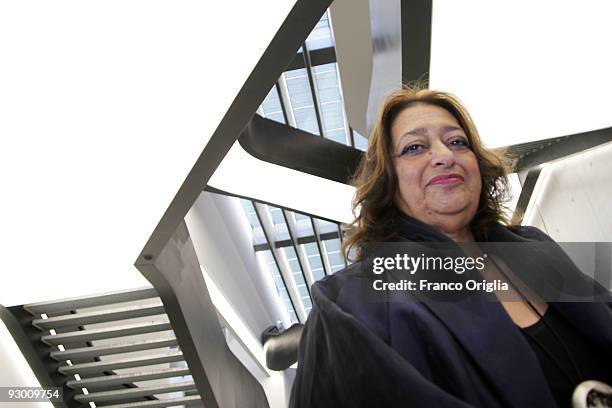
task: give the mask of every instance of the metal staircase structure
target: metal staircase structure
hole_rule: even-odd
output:
[[[120,408],[187,406],[204,406],[173,331],[161,301],[153,287],[139,290],[23,305],[23,310],[29,314],[31,326],[27,331],[39,335],[31,338],[36,349],[46,353],[55,364],[46,363],[53,377],[62,381],[56,385],[64,387],[66,405],[70,407],[87,407],[91,406]]]

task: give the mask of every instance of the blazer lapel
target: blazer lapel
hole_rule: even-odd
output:
[[[423,302],[426,307],[442,321],[473,360],[491,385],[509,406],[525,406],[554,407],[555,403],[536,357],[528,344],[500,304],[496,302],[467,300],[459,302]]]

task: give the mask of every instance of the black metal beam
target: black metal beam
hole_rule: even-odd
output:
[[[327,48],[318,49],[309,51],[310,57],[311,66],[317,66],[324,65],[337,62],[335,51],[335,47],[325,47]],[[286,68],[285,71],[289,71],[304,68],[306,67],[303,54],[304,53],[300,52],[296,56],[292,61]]]
[[[401,0],[401,28],[402,54],[401,58],[402,64],[402,83],[407,83],[418,80],[427,82],[429,78],[431,47],[432,0]]]
[[[521,192],[515,209],[511,221],[511,223],[515,225],[520,225],[522,222],[528,205],[531,199],[534,190],[538,180],[541,173],[542,167],[537,166],[529,171],[522,186]]]
[[[355,171],[364,152],[344,145],[262,117],[255,114],[240,137],[239,142],[243,149],[258,159],[286,167],[320,177],[347,184]]]
[[[518,171],[531,168],[538,165],[565,157],[597,146],[605,143],[612,142],[612,127],[570,135],[514,145],[505,147],[509,155],[516,159],[513,171]]]

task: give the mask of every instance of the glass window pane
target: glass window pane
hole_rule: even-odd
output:
[[[366,151],[368,147],[368,141],[365,137],[353,130],[353,135],[354,139],[355,147],[356,148],[363,151]]]
[[[327,131],[340,129],[344,130],[344,121],[341,103],[338,99],[337,101],[333,101],[322,104],[322,112],[323,116],[324,128]]]
[[[308,256],[318,255],[319,251],[316,243],[312,242],[312,243],[303,244],[305,251]]]
[[[311,92],[306,69],[302,68],[296,70],[288,71],[283,74],[285,78],[292,108],[296,122],[296,127],[302,130],[318,135],[319,133],[313,98]]]
[[[320,255],[317,244],[314,242],[311,243],[303,244],[304,249],[307,255],[307,257],[311,271],[315,280],[321,279],[325,276],[325,272]]]
[[[301,270],[298,263],[297,258],[295,251],[293,247],[286,247],[281,249],[283,251],[291,269],[292,273],[301,275]],[[297,282],[298,285],[304,282],[301,278],[301,282]]]
[[[296,314],[290,299],[289,295],[279,271],[278,267],[270,250],[257,251],[256,254],[258,256],[263,257],[264,263],[266,264],[275,284],[277,292],[289,315],[292,323],[297,323],[298,321]]]
[[[331,265],[331,272],[334,273],[343,269],[344,267],[344,265],[342,264],[333,264],[335,265]]]
[[[319,280],[325,277],[325,273],[323,268],[321,268],[319,269],[313,270],[313,275],[314,279],[318,281]]]
[[[296,253],[293,247],[286,247],[282,249],[288,262],[294,279],[297,287],[300,294],[300,299],[307,313],[311,307],[311,302],[303,275],[300,267],[298,262]]]
[[[346,130],[345,125],[345,117],[337,72],[336,64],[332,63],[319,66],[313,67],[313,72],[321,109],[322,120],[325,136],[330,139],[343,144],[347,144]]]
[[[315,219],[315,220],[319,233],[337,232],[338,230],[338,224],[334,223],[324,220],[319,219]]]
[[[326,240],[324,242],[325,246],[328,253],[333,252],[339,252],[341,244],[339,238],[334,238],[336,239]]]
[[[308,257],[311,269],[322,269],[323,266],[322,263],[320,255],[317,253],[316,255]]]
[[[274,86],[268,94],[264,100],[261,106],[265,117],[276,121],[281,123],[285,123],[282,107],[279,96],[276,86]]]
[[[334,252],[332,253],[328,253],[329,261],[330,261],[330,265],[340,265],[344,266],[341,254],[338,252]]]
[[[300,271],[300,267],[299,263],[297,259],[293,259],[289,260],[289,265],[292,271]]]
[[[340,249],[340,241],[338,238],[323,241],[326,250],[329,263],[331,268],[331,272],[334,273],[339,270],[343,269],[345,267],[342,255]]]
[[[252,201],[244,199],[240,199],[240,201],[244,210],[244,211],[248,218],[252,228],[255,228],[260,227],[260,224],[255,211]]]
[[[328,131],[327,131],[325,136],[329,139],[342,144],[347,144],[346,134],[344,129]]]
[[[313,105],[306,107],[293,109],[296,123],[296,127],[307,132],[317,135],[319,135],[319,130],[317,121],[316,117],[316,113]]]
[[[333,46],[333,41],[329,21],[329,17],[327,11],[322,17],[308,37],[306,41],[307,47],[311,50],[329,47]]]
[[[312,225],[310,221],[310,219],[301,219],[296,222],[297,236],[299,238],[313,236],[314,232],[313,233]]]
[[[304,220],[309,220],[309,217],[306,215],[299,213],[294,213],[296,221]]]
[[[284,224],[285,222],[283,214],[281,209],[276,207],[270,206],[268,206],[272,220],[275,225],[278,224]]]

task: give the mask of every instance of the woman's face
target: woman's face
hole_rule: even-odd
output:
[[[481,189],[481,178],[476,157],[470,148],[467,136],[453,115],[443,108],[428,104],[418,104],[405,109],[395,119],[391,126],[391,146],[394,166],[398,179],[398,188],[395,199],[396,206],[405,213],[425,223],[440,227],[444,230],[465,227],[469,224],[477,211]]]

